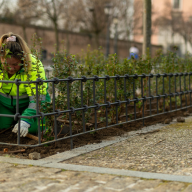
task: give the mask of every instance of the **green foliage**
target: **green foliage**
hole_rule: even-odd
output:
[[[65,50],[54,53],[53,63],[54,61],[53,70],[53,76],[63,80],[63,81],[56,85],[56,109],[67,110],[67,81],[64,81],[67,77],[80,78],[85,75],[87,78],[96,76],[103,77],[107,75],[112,76],[118,75],[123,76],[126,74],[131,75],[137,74],[140,75],[144,73],[146,74],[153,73],[166,73],[187,72],[192,71],[192,58],[189,54],[184,58],[180,58],[174,53],[170,52],[165,56],[160,49],[152,59],[149,54],[144,58],[140,57],[137,61],[133,58],[129,59],[121,59],[115,54],[111,54],[106,58],[101,47],[97,50],[92,50],[89,44],[86,50],[78,55],[69,55]],[[134,94],[133,91],[133,83],[135,86],[135,90],[141,89],[141,83],[140,78],[135,79],[130,76],[124,83],[124,78],[106,80],[106,100],[110,102],[114,102],[118,100],[122,101],[128,98],[131,99],[135,97],[141,97],[141,92]],[[93,105],[96,103],[104,103],[105,99],[104,92],[105,79],[100,79],[99,81],[95,81],[95,102],[93,95],[93,79],[82,83],[83,95],[83,105]],[[74,81],[69,83],[70,105],[76,108],[82,108],[81,97],[81,81]],[[164,93],[174,92],[179,87],[178,80],[175,88],[173,77],[170,80],[170,89],[169,86],[169,77],[164,77]],[[143,87],[144,95],[149,95],[149,78],[145,78],[143,81]],[[112,107],[108,113],[108,122],[112,123],[116,114],[116,108]],[[82,111],[76,111],[73,117],[73,120],[78,121],[80,126],[82,123]],[[156,93],[156,83],[155,78],[151,78],[150,81],[151,87],[150,94],[155,95]],[[88,123],[95,112],[94,108],[85,113],[85,119]],[[158,94],[163,94],[163,86],[162,78],[157,79],[158,87]],[[105,121],[105,108],[101,108],[98,120]],[[118,109],[119,116],[124,113],[124,108],[122,104]],[[142,103],[140,100],[136,105],[140,110],[142,107]],[[49,105],[46,109],[52,111],[52,105]],[[62,119],[68,119],[68,115],[64,114]],[[169,101],[167,100],[165,105],[169,106]],[[115,80],[117,90],[115,95]],[[181,82],[182,89],[185,82]],[[180,100],[178,97],[177,104],[179,104]],[[186,77],[186,82],[188,82],[188,77]],[[132,118],[131,114],[129,118]],[[51,123],[52,127],[53,123]]]
[[[81,54],[75,55],[68,54],[65,50],[55,52],[52,60],[54,64],[52,78],[55,77],[64,80],[55,85],[55,109],[59,109],[61,111],[68,110],[68,101],[69,103],[69,107],[80,108],[84,105],[92,106],[96,103],[104,104],[105,99],[112,103],[118,100],[122,101],[136,97],[141,97],[141,93],[134,94],[133,85],[135,86],[135,90],[141,89],[141,83],[140,78],[129,77],[125,82],[124,78],[117,79],[113,78],[109,80],[100,79],[99,81],[89,80],[85,82],[77,81],[73,81],[69,82],[65,80],[69,77],[78,78],[84,76],[88,78],[96,76],[102,77],[109,76],[124,76],[125,74],[132,75],[136,74],[140,75],[144,73],[146,74],[153,73],[173,73],[188,72],[192,71],[192,57],[188,54],[183,58],[178,57],[175,53],[171,52],[164,55],[160,49],[152,59],[149,54],[144,58],[140,57],[137,61],[133,58],[129,59],[121,59],[115,54],[110,54],[106,59],[102,47],[97,50],[92,50],[89,44],[86,50],[81,52]],[[164,91],[163,88],[163,78],[159,78],[157,81],[158,85],[158,94],[180,91],[180,87],[184,89],[189,87],[189,77],[186,75],[186,83],[184,83],[184,76],[182,76],[181,85],[178,80],[174,85],[174,77],[164,77]],[[31,52],[37,59],[37,63],[32,64],[32,70],[37,70],[37,78],[41,78],[41,74],[39,62],[41,57],[42,45],[42,40],[35,35],[33,35],[32,42]],[[53,138],[54,116],[46,116],[46,126],[48,129],[43,137],[47,140],[52,140]],[[42,112],[48,113],[53,111],[53,103],[43,103],[39,100],[39,107]],[[78,126],[82,125],[82,111],[77,111],[72,115],[72,120],[78,122]],[[112,107],[108,112],[108,123],[113,123],[116,115],[116,107]],[[95,111],[94,109],[90,109],[84,113],[86,123],[91,121]],[[144,95],[149,95],[149,78],[145,78],[143,81],[143,87]],[[98,113],[98,120],[102,122],[106,120],[105,115],[105,107],[102,107]],[[155,78],[150,78],[151,88],[151,95],[156,95],[156,83]],[[118,115],[125,114],[124,105],[121,105],[118,109]],[[181,98],[177,97],[177,99],[172,98],[177,104],[179,106],[181,102]],[[37,90],[41,93],[45,85],[39,85]],[[62,118],[67,120],[69,116],[68,113],[63,113]],[[34,87],[27,83],[25,86],[30,86],[35,99]],[[140,110],[142,107],[142,101],[138,101],[137,106]],[[49,83],[50,91],[50,95],[53,96],[52,87],[52,83]],[[28,81],[30,81],[30,71],[25,70],[25,72],[28,76]],[[9,58],[9,50],[6,50],[6,58]],[[166,100],[165,105],[169,107],[170,101]],[[93,81],[95,85],[95,95],[93,92]],[[105,84],[106,82],[106,99],[104,94]],[[69,102],[67,97],[67,88],[69,90]],[[26,60],[27,55],[25,53],[22,60]],[[91,129],[91,134],[95,134],[93,127]],[[30,64],[25,62],[25,69]],[[7,66],[5,61],[3,68],[2,71]],[[133,119],[133,115],[129,115],[129,119]],[[72,125],[74,129],[76,126],[73,121]],[[81,90],[83,90],[82,96],[81,94]],[[179,80],[180,77],[175,77]],[[115,90],[115,84],[116,86],[116,93]],[[83,97],[83,103],[81,102]]]

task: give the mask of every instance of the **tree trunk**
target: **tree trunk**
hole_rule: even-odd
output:
[[[174,47],[174,32],[172,32],[172,44]]]
[[[95,33],[95,49],[98,49],[100,45],[99,44],[99,34],[97,33]]]
[[[66,44],[67,54],[69,54],[70,48],[69,34],[68,30],[67,32],[66,37]]]
[[[26,29],[25,25],[22,25],[23,35],[24,35],[24,39],[26,42],[27,44],[27,38]]]
[[[185,56],[186,56],[188,51],[187,48],[187,34],[184,35],[185,47]]]
[[[59,38],[58,27],[57,22],[54,22],[55,38],[56,42],[56,51],[59,51]]]
[[[148,52],[151,56],[151,0],[143,0],[143,55],[145,59],[147,54]]]

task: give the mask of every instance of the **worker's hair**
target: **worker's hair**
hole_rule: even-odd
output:
[[[8,55],[17,59],[22,60],[20,61],[24,64],[24,68],[29,69],[31,66],[31,61],[30,54],[31,52],[29,48],[23,38],[16,34],[14,34],[11,32],[8,33],[3,35],[2,35],[0,39],[0,48],[1,52],[0,57],[1,58],[5,59],[7,55]],[[14,39],[14,41],[12,40],[8,40],[10,39]]]

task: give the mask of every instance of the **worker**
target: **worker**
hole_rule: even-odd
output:
[[[129,55],[128,59],[134,58],[134,59],[138,60],[139,58],[139,50],[135,44],[134,45],[130,47],[129,51]]]
[[[46,79],[44,68],[41,62],[35,56],[31,54],[30,50],[23,38],[16,34],[10,32],[1,36],[0,41],[0,47],[1,51],[0,58],[0,80],[13,81],[19,79],[26,82],[35,81],[39,78],[43,80],[47,80]],[[28,84],[21,83],[19,87],[19,114],[23,116],[28,117],[36,115],[36,83]],[[16,115],[17,87],[16,83],[7,83],[0,81],[0,114],[12,115]],[[20,118],[20,136],[25,137],[29,133],[36,134],[38,131],[38,122],[37,118]],[[6,129],[14,125],[12,132],[18,133],[18,124],[13,117],[6,117],[0,116],[0,129]],[[50,97],[47,91],[48,85],[44,82],[41,86],[39,90],[39,97],[41,106],[46,102],[50,102]],[[44,131],[45,128],[45,118],[41,122]]]

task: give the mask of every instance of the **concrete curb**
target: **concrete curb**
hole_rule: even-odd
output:
[[[156,179],[170,181],[176,181],[181,182],[192,183],[192,177],[190,176],[183,176],[166,174],[156,173],[145,172],[135,171],[123,170],[119,169],[107,168],[98,167],[86,166],[78,165],[66,164],[62,164],[62,165],[58,163],[55,164],[53,163],[45,165],[42,167],[57,168],[73,171],[82,171],[95,173],[106,174],[118,175],[123,176],[136,177],[148,179]]]
[[[109,174],[121,176],[137,177],[141,178],[150,179],[156,179],[170,181],[183,182],[188,183],[192,183],[192,177],[190,176],[183,176],[166,174],[156,173],[145,172],[135,171],[124,170],[118,169],[108,168],[96,167],[79,165],[67,164],[58,163],[50,162],[46,162],[42,160],[34,160],[11,158],[4,157],[0,157],[0,162],[13,163],[15,164],[30,165],[42,167],[51,168],[55,168],[62,169],[70,171],[79,171],[96,173],[101,174]]]

